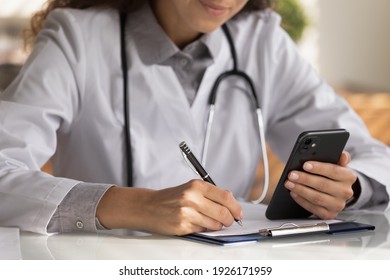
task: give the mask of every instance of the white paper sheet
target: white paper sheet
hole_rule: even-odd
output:
[[[4,228],[0,227],[0,260],[17,260],[21,259],[20,238],[19,228]]]

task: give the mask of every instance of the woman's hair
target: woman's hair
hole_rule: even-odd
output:
[[[25,47],[31,46],[35,39],[39,31],[43,28],[45,19],[49,13],[53,10],[57,8],[65,8],[84,9],[92,7],[112,8],[117,10],[122,11],[130,12],[135,10],[147,0],[47,0],[46,4],[41,10],[37,12],[32,16],[30,24],[30,28],[25,30]],[[263,10],[267,8],[271,7],[273,0],[248,0],[247,4],[244,7],[239,14],[251,11],[259,10]]]

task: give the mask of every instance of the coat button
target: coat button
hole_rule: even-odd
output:
[[[182,66],[186,66],[188,63],[188,59],[184,58],[182,58],[181,60],[180,58],[180,63]]]
[[[76,223],[76,227],[79,229],[83,229],[84,227],[84,225],[82,221],[78,220]]]

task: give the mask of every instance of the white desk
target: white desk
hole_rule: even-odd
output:
[[[214,259],[222,260],[243,259],[252,260],[257,259],[261,260],[318,259],[330,260],[341,259],[356,260],[379,259],[390,260],[390,211],[384,214],[380,212],[360,211],[356,212],[345,212],[339,218],[374,224],[377,229],[373,232],[365,232],[334,235],[320,235],[293,237],[225,247],[186,240],[175,237],[138,233],[132,234],[122,231],[104,232],[96,234],[62,234],[50,236],[45,236],[21,231],[20,237],[22,258],[29,260],[33,259],[90,260],[100,259],[127,260],[203,260]],[[244,221],[258,214],[258,206],[252,206]]]

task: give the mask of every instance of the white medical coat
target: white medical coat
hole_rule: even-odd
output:
[[[102,183],[126,185],[122,78],[120,54],[118,16],[114,10],[79,10],[63,9],[52,12],[47,21],[46,28],[39,35],[33,52],[17,78],[5,92],[0,102],[0,226],[16,226],[26,230],[44,233],[53,212],[72,187],[79,182]],[[294,44],[279,27],[280,19],[276,14],[254,13],[229,24],[237,48],[239,65],[253,80],[263,112],[267,143],[282,160],[287,159],[295,139],[300,132],[312,129],[345,128],[352,133],[347,147],[353,158],[350,166],[373,182],[374,193],[387,201],[390,190],[390,154],[388,148],[371,138],[363,123],[341,98],[335,95],[333,91],[298,54]],[[190,106],[175,73],[169,66],[149,65],[140,59],[139,50],[130,33],[142,30],[142,19],[135,14],[129,17],[127,32],[127,51],[129,59],[130,127],[133,162],[134,186],[158,189],[178,185],[197,177],[184,161],[177,145],[184,140],[199,158],[202,150],[208,109],[207,102],[210,90],[217,76],[233,66],[227,42],[220,28],[207,36],[220,42],[220,51],[205,73],[194,103]],[[206,166],[217,185],[231,190],[236,197],[246,197],[252,185],[261,153],[253,106],[249,99],[246,86],[242,81],[231,78],[220,87],[217,99],[216,112]],[[53,176],[41,172],[40,168],[51,157],[54,169]],[[363,185],[363,193],[371,197],[370,189]]]

